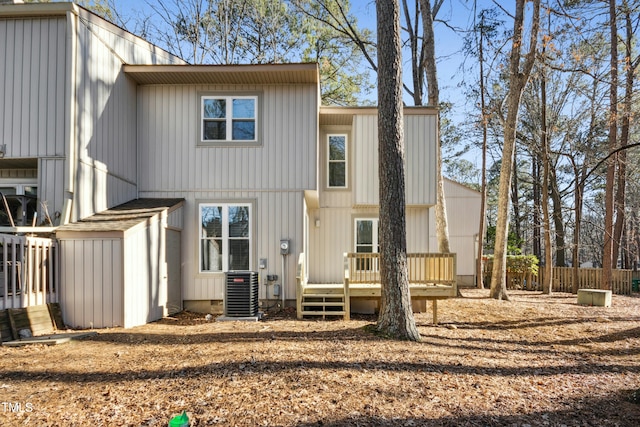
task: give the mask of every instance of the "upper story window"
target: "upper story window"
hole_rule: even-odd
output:
[[[327,136],[328,140],[328,188],[347,188],[347,134],[330,134]]]
[[[212,95],[212,96],[201,96],[201,142],[257,142],[257,116],[258,96],[222,96]]]

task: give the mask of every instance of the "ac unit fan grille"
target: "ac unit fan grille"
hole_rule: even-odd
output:
[[[258,294],[259,286],[258,273],[250,271],[244,271],[240,272],[228,272],[226,276],[225,303],[225,315],[228,317],[252,317],[258,315]]]

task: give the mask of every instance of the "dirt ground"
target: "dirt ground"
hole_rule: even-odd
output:
[[[55,346],[34,345],[20,348],[0,347],[0,424],[44,426],[167,426],[169,419],[186,409],[192,426],[220,425],[230,426],[640,426],[640,372],[640,296],[614,296],[612,308],[577,307],[575,295],[563,294],[546,295],[512,290],[510,303],[488,299],[488,291],[462,290],[463,298],[439,302],[440,325],[431,325],[431,312],[415,315],[424,342],[418,343],[393,341],[368,332],[374,317],[343,321],[296,320],[292,313],[271,316],[260,322],[207,322],[203,316],[187,313],[137,328],[100,330],[98,334],[83,340]]]

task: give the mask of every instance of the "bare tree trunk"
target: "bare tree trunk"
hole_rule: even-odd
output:
[[[625,89],[620,137],[620,147],[626,147],[629,140],[630,125],[633,105],[633,94],[635,74],[638,64],[638,59],[632,60],[632,53],[634,38],[631,16],[628,6],[625,1],[625,28],[626,32],[625,39],[625,62],[626,66],[625,77]],[[616,218],[614,232],[613,261],[617,260],[624,226],[625,221],[626,179],[626,163],[627,155],[626,150],[622,150],[618,155],[618,169],[617,186],[615,199],[616,213]],[[614,264],[613,268],[617,268]]]
[[[402,65],[400,30],[400,8],[398,0],[377,0],[376,5],[378,41],[378,92],[379,114],[378,112],[380,205],[379,213],[381,294],[381,308],[377,326],[379,331],[396,338],[420,341],[412,310],[409,288],[407,267],[404,166],[404,133],[402,91]]]
[[[433,13],[430,0],[420,0],[420,6],[422,17],[424,32],[424,66],[427,83],[427,104],[438,108],[439,102],[439,89],[437,77],[437,70],[435,52],[435,40],[433,26]],[[450,248],[448,226],[446,202],[444,191],[444,182],[442,174],[442,158],[440,146],[440,132],[438,132],[437,139],[438,145],[436,150],[437,158],[436,166],[437,182],[437,194],[436,213],[435,217],[436,223],[436,231],[438,243],[438,251],[442,253],[450,253]],[[437,10],[442,3],[442,0],[436,0],[435,5]],[[438,122],[438,130],[440,126]]]
[[[515,150],[516,128],[521,97],[535,61],[540,9],[540,0],[533,0],[533,13],[529,49],[521,68],[520,62],[522,47],[522,35],[524,19],[525,0],[517,0],[512,44],[509,68],[509,91],[507,95],[507,114],[504,126],[504,139],[497,211],[496,238],[494,252],[494,260],[491,284],[491,297],[497,299],[508,299],[506,288],[506,263],[510,194],[509,190],[512,178],[513,168],[512,162]]]
[[[512,169],[511,194],[511,200],[513,215],[511,218],[511,222],[513,225],[513,232],[519,241],[522,237],[521,233],[520,210],[518,176],[519,172],[518,161],[518,154],[516,145],[514,140],[512,159]]]
[[[480,29],[480,39],[478,44],[479,60],[480,86],[481,112],[482,134],[482,160],[481,183],[481,201],[480,218],[478,234],[478,243],[476,259],[476,285],[478,289],[484,289],[483,249],[485,234],[486,208],[486,196],[487,190],[486,177],[488,118],[485,95],[484,74],[484,52],[483,48],[484,40],[484,16]]]
[[[541,206],[541,196],[540,173],[540,161],[539,156],[534,153],[532,157],[532,164],[533,208],[533,253],[540,261],[542,258],[542,239],[541,232],[542,226],[540,218]]]
[[[561,267],[566,266],[566,245],[565,238],[566,236],[564,219],[562,213],[563,207],[560,192],[558,186],[557,175],[553,167],[550,167],[549,173],[550,185],[549,184],[550,195],[553,205],[553,209],[551,217],[554,223],[555,233],[555,242],[556,260],[555,265]]]
[[[613,232],[615,169],[616,167],[616,156],[612,156],[606,162],[607,166],[605,190],[605,207],[604,232],[602,288],[606,290],[612,289],[612,271],[615,261],[613,258]],[[617,122],[618,118],[617,103],[618,67],[616,0],[609,0],[610,47],[610,61],[611,65],[610,76],[610,86],[609,151],[612,152],[616,149],[617,143]]]
[[[543,225],[545,262],[543,280],[543,294],[552,294],[552,250],[549,207],[549,179],[550,171],[549,146],[547,124],[547,111],[546,74],[544,68],[541,71],[541,137],[543,160],[543,173],[541,203],[543,214]],[[544,45],[542,51],[544,56]]]

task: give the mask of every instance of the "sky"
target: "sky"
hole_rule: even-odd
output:
[[[446,0],[439,13],[438,18],[448,22],[447,26],[441,23],[436,23],[435,29],[436,33],[436,54],[438,58],[438,67],[441,95],[442,100],[459,99],[460,90],[457,86],[464,77],[463,73],[458,69],[463,59],[459,53],[462,43],[462,36],[447,27],[468,28],[472,19],[472,2],[464,0]],[[351,0],[351,12],[357,16],[359,25],[375,31],[376,19],[374,0]],[[138,16],[150,13],[152,10],[148,3],[154,0],[114,0],[118,13],[127,18],[134,20]],[[488,3],[490,0],[480,0],[479,3]],[[172,4],[174,0],[168,0],[166,4]],[[410,78],[409,70],[404,74]]]
[[[465,75],[461,67],[465,59],[461,51],[464,36],[462,31],[473,25],[473,0],[446,0],[438,14],[437,19],[447,23],[436,22],[434,28],[436,40],[436,55],[438,63],[438,76],[441,101],[454,103],[449,116],[453,122],[460,122],[464,120],[471,114],[478,114],[473,108],[473,103],[469,103],[464,96],[464,89],[461,85],[465,78],[472,82],[478,78],[474,75]],[[113,0],[118,12],[125,20],[130,18],[132,26],[137,16],[142,16],[150,14],[152,10],[148,3],[155,0]],[[351,0],[351,11],[358,19],[358,24],[375,32],[376,22],[375,4],[374,0]],[[465,158],[480,167],[479,163],[478,154],[473,152],[466,153]],[[477,0],[477,10],[493,5],[492,0]],[[404,80],[411,80],[410,69],[404,69]],[[414,104],[407,93],[404,101],[409,105]],[[369,97],[375,103],[375,90]],[[165,4],[173,4],[173,0],[167,0]]]

